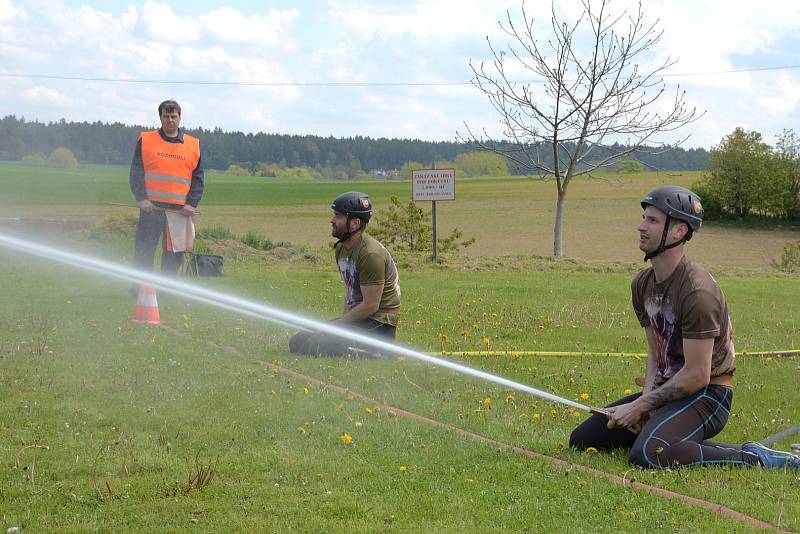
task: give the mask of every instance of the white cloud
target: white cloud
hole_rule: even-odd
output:
[[[299,9],[294,9],[283,11],[272,11],[266,16],[254,16],[246,17],[236,10],[227,7],[214,10],[198,18],[206,32],[223,42],[238,43],[253,45],[260,44],[289,46],[292,23],[299,14]]]
[[[11,0],[0,0],[0,22],[7,22],[12,20],[21,15],[21,11],[16,8]]]
[[[757,99],[759,107],[773,114],[788,114],[797,111],[800,100],[800,85],[788,74],[782,73],[774,87],[776,89],[775,94],[768,96],[763,96]]]
[[[497,15],[503,2],[487,2],[479,0],[449,0],[412,2],[365,2],[349,0],[331,0],[328,5],[331,16],[341,21],[348,34],[357,35],[362,39],[382,38],[393,39],[402,34],[410,39],[432,42],[452,41],[458,35],[475,35],[479,37],[493,31],[497,24]]]
[[[22,93],[23,98],[30,103],[66,107],[74,104],[74,100],[59,92],[50,88],[40,86],[36,86],[25,90]]]
[[[175,14],[170,4],[164,4],[148,0],[143,7],[140,22],[147,37],[156,41],[191,44],[199,40],[201,33],[192,18]]]

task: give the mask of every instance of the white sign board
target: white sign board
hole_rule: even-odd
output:
[[[455,171],[452,167],[448,169],[424,169],[412,171],[412,197],[413,201],[428,201],[455,200]]]

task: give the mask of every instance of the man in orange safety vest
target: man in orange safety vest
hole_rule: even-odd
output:
[[[139,219],[135,239],[133,264],[137,269],[152,271],[156,245],[161,237],[163,244],[161,271],[166,274],[176,275],[182,263],[183,250],[173,246],[165,209],[193,218],[203,194],[204,186],[204,173],[199,139],[187,134],[180,128],[181,106],[173,100],[168,100],[161,103],[158,108],[162,128],[140,133],[130,169],[130,186],[139,208]]]

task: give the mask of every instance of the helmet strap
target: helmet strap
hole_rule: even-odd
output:
[[[668,245],[665,245],[669,230],[670,223],[672,219],[668,214],[667,216],[664,229],[660,243],[658,248],[654,251],[645,255],[644,260],[645,262],[651,260],[662,252],[680,245],[688,241],[691,237],[691,230],[679,240]]]
[[[350,220],[356,218],[362,220],[358,217],[355,217],[350,215],[346,215],[346,224],[347,232],[344,237],[339,238],[333,246],[335,248],[340,243],[347,241],[354,233],[349,231],[350,226]],[[362,227],[357,231],[363,231],[363,219],[362,222]]]

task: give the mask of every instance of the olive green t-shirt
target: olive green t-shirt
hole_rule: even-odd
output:
[[[672,274],[665,281],[657,282],[652,267],[641,271],[632,282],[632,301],[634,310],[642,327],[651,326],[656,335],[657,347],[657,373],[654,385],[659,386],[676,374],[684,365],[683,339],[701,339],[714,338],[711,367],[711,377],[733,373],[736,367],[731,325],[728,309],[723,292],[712,276],[700,266],[690,261],[684,256]]]
[[[399,275],[394,261],[390,254],[382,244],[367,234],[362,234],[362,238],[348,251],[341,242],[336,246],[335,255],[341,278],[345,286],[345,311],[349,311],[363,301],[361,287],[371,285],[383,285],[383,290],[378,311],[369,318],[382,323],[397,326],[399,317],[400,293]]]

